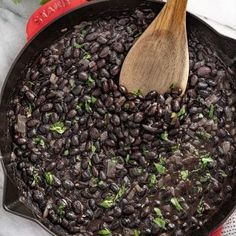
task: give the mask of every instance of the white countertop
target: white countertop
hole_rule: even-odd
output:
[[[16,5],[12,3],[12,0],[0,0],[0,75],[0,89],[8,71],[14,59],[20,50],[24,45],[26,41],[25,36],[25,27],[27,20],[32,12],[37,9],[39,0],[22,0],[22,3]],[[196,14],[206,21],[218,31],[223,34],[236,39],[236,0],[189,0],[188,9],[192,13]],[[40,226],[33,222],[14,215],[7,212],[2,208],[3,174],[2,166],[0,164],[0,236],[50,236],[47,232],[43,230]]]

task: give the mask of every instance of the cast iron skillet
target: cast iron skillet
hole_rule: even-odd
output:
[[[38,33],[27,43],[18,56],[12,66],[7,76],[1,92],[0,103],[0,147],[3,167],[5,174],[5,180],[3,201],[3,205],[6,210],[21,216],[35,221],[40,224],[50,233],[56,235],[47,228],[48,223],[37,219],[37,214],[29,204],[20,196],[19,191],[12,177],[12,173],[7,167],[10,160],[11,152],[11,144],[12,142],[8,128],[7,111],[9,104],[13,94],[16,83],[25,68],[39,53],[42,49],[52,44],[52,42],[63,35],[61,29],[65,28],[72,29],[73,26],[84,20],[92,19],[105,13],[112,14],[116,14],[126,8],[133,8],[144,2],[148,3],[153,10],[157,13],[161,10],[163,4],[154,0],[99,0],[88,2],[84,0],[79,0],[80,2],[85,3],[79,6],[59,17]],[[218,53],[223,60],[232,70],[236,72],[236,40],[231,39],[223,36],[218,33],[208,25],[195,16],[187,14],[187,22],[188,32],[194,31],[201,40],[211,45]],[[236,207],[236,174],[234,170],[233,185],[234,185],[231,199],[222,205],[217,213],[214,214],[211,218],[200,230],[196,230],[190,233],[190,235],[197,236],[203,236],[208,235],[221,224],[223,223]],[[62,7],[77,2],[78,5],[78,0],[57,0],[53,0],[54,4],[56,3],[60,5],[54,5],[54,9]],[[33,19],[34,23],[42,20],[45,12],[41,12],[39,17]],[[53,7],[48,4],[47,13],[53,13]],[[34,30],[31,25],[30,30]],[[32,31],[30,34],[36,33]],[[28,35],[29,39],[32,35]],[[42,26],[45,22],[40,25]]]

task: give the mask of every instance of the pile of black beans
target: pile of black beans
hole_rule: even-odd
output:
[[[104,236],[185,235],[202,226],[220,207],[224,202],[231,198],[235,165],[236,130],[235,119],[235,95],[234,72],[224,64],[212,48],[199,41],[193,32],[189,34],[190,70],[188,86],[184,96],[180,96],[181,91],[172,84],[169,93],[162,95],[153,90],[144,96],[141,91],[127,91],[125,87],[119,85],[119,73],[124,59],[129,49],[155,16],[152,10],[144,8],[119,15],[81,23],[74,27],[73,32],[65,32],[64,36],[49,47],[44,49],[38,58],[28,69],[25,78],[15,93],[8,113],[11,133],[13,141],[11,166],[15,168],[17,175],[26,186],[22,194],[28,197],[37,208],[39,217],[48,224],[50,229],[59,235],[91,236],[96,235]]]

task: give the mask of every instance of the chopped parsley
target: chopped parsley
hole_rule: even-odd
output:
[[[208,154],[201,155],[200,158],[200,164],[203,168],[207,168],[208,167],[210,163],[214,162],[213,158],[212,158],[211,154],[207,153]]]
[[[90,53],[86,52],[85,52],[83,56],[83,59],[87,59],[88,60],[92,58],[90,57],[92,57]]]
[[[96,151],[96,149],[97,149],[95,145],[92,145],[91,147],[91,151],[94,155]]]
[[[126,191],[126,189],[125,185],[122,185],[119,189],[119,190],[114,199],[114,201],[116,201],[122,198]]]
[[[80,108],[84,108],[86,112],[91,112],[92,110],[91,106],[95,104],[97,100],[94,96],[91,96],[88,100],[83,103],[85,104],[79,104],[80,106]]]
[[[153,219],[155,220],[153,220],[155,224],[157,224],[160,228],[165,229],[166,222],[162,214],[160,209],[158,208],[154,208],[155,214],[156,214],[156,218]]]
[[[202,214],[203,213],[205,209],[204,205],[204,201],[202,197],[197,207],[197,213]]]
[[[211,104],[209,109],[208,116],[210,119],[214,119],[215,107],[213,104]]]
[[[104,199],[100,204],[100,206],[106,209],[108,209],[112,207],[114,203],[114,197],[108,197]]]
[[[143,33],[139,32],[133,36],[135,37],[133,38],[136,38],[140,36],[141,36],[141,34]]]
[[[143,95],[142,91],[139,89],[138,90],[133,92],[134,95],[139,96]]]
[[[188,170],[184,170],[180,172],[180,176],[183,181],[184,179],[184,181],[188,179],[189,173],[189,171]]]
[[[87,33],[87,30],[83,29],[80,33],[80,35],[84,38]]]
[[[172,83],[169,88],[172,90],[175,89],[176,85],[173,83]]]
[[[36,186],[38,183],[40,179],[40,177],[38,171],[38,169],[37,171],[34,167],[33,170],[33,179],[32,186]]]
[[[112,234],[110,230],[106,228],[103,229],[99,231],[98,230],[98,235],[103,236],[112,236]]]
[[[33,141],[36,145],[41,145],[39,146],[45,147],[45,142],[42,138],[38,137],[36,138],[34,138]]]
[[[65,150],[63,153],[64,156],[68,156],[69,154],[69,150]]]
[[[159,163],[154,163],[155,168],[158,173],[158,174],[163,175],[166,173],[166,167]]]
[[[176,198],[171,198],[171,202],[174,207],[175,207],[177,211],[183,211],[183,209],[178,199]]]
[[[164,218],[160,217],[156,217],[153,221],[154,221],[154,223],[158,225],[160,228],[165,229],[166,222]]]
[[[83,44],[74,43],[74,47],[78,49],[84,48],[83,47],[87,44],[83,43]]]
[[[70,79],[69,82],[70,85],[73,89],[75,86],[75,80],[74,79]]]
[[[86,83],[89,87],[93,85],[95,82],[95,80],[90,76],[92,75],[89,75],[87,80]]]
[[[133,29],[129,26],[127,26],[127,30],[129,34],[133,34]]]
[[[128,155],[127,153],[125,160],[126,163],[129,163],[130,157],[129,153]]]
[[[157,183],[157,179],[155,174],[151,174],[148,179],[148,183],[150,187],[152,187],[156,185]]]
[[[119,189],[119,190],[116,195],[112,195],[105,198],[100,204],[100,206],[106,209],[108,209],[112,207],[115,203],[116,202],[120,200],[122,198],[126,191],[126,188],[123,184]]]
[[[140,235],[140,231],[135,229],[134,232],[133,236],[139,236]]]
[[[129,103],[127,102],[125,102],[124,107],[125,110],[128,110],[129,108]]]
[[[203,140],[208,140],[212,137],[211,134],[207,133],[204,129],[204,131],[197,132],[198,137]]]
[[[164,141],[168,141],[168,132],[166,130],[165,132],[161,134],[161,139]]]
[[[49,172],[45,172],[44,175],[45,180],[48,185],[52,185],[53,181],[53,175]]]
[[[210,173],[206,173],[204,176],[200,176],[200,182],[203,183],[210,182],[208,181],[212,178],[211,177]]]
[[[65,204],[62,203],[58,206],[57,213],[61,219],[62,218],[63,218],[65,214]]]
[[[180,150],[180,144],[179,144],[172,146],[171,149],[172,152],[176,152],[176,151]]]
[[[50,130],[53,131],[58,132],[56,133],[63,134],[65,132],[66,128],[63,122],[59,121],[55,123],[50,126]]]
[[[181,120],[183,117],[186,113],[186,108],[184,105],[177,114],[177,115]]]
[[[29,103],[27,108],[27,112],[26,113],[27,117],[31,117],[33,109],[33,105]]]

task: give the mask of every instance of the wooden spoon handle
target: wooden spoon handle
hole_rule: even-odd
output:
[[[186,9],[188,0],[168,0],[160,14],[158,16],[159,20],[155,20],[156,24],[157,23],[154,28],[159,30],[161,29],[166,30],[170,30],[173,32],[174,32],[178,33],[178,28],[182,28],[186,23]],[[161,22],[160,20],[161,17]]]

